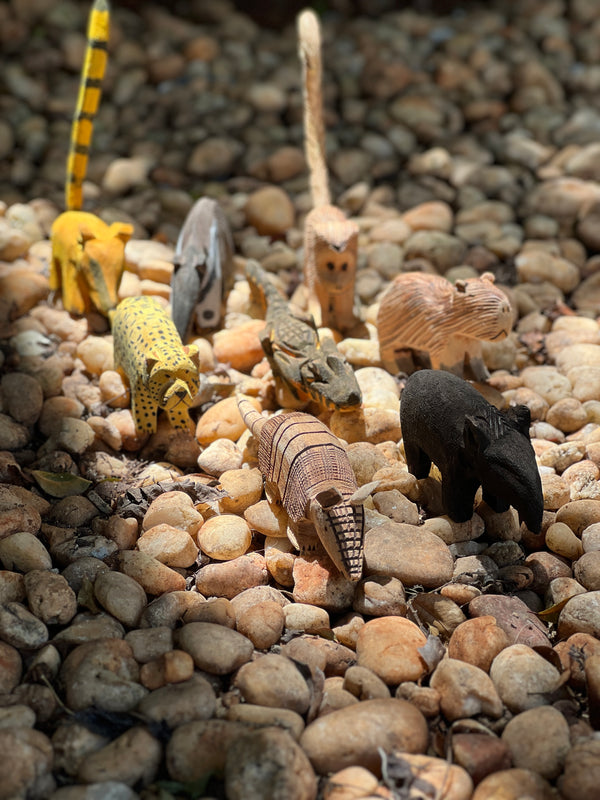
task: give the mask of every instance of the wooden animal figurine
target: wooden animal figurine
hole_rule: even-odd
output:
[[[343,410],[349,410],[361,405],[362,395],[353,370],[340,353],[332,339],[328,338],[321,340],[312,317],[302,317],[294,313],[270,280],[267,274],[256,261],[248,260],[246,267],[246,275],[253,294],[258,296],[262,306],[266,306],[265,318],[266,324],[260,335],[260,340],[276,380],[282,381],[296,398],[308,402],[311,398],[324,408]]]
[[[381,360],[385,368],[392,373],[397,372],[396,353],[407,348],[428,351],[433,369],[445,369],[462,377],[466,359],[476,380],[485,380],[489,375],[482,358],[481,341],[500,341],[508,335],[512,327],[512,311],[507,297],[494,283],[494,274],[487,272],[476,278],[457,280],[454,285],[442,276],[418,272],[407,272],[397,276],[382,296],[377,317],[377,324]]]
[[[231,287],[233,279],[233,238],[225,215],[216,201],[208,198],[199,198],[186,217],[177,241],[174,259],[174,270],[171,282],[172,293],[171,297],[172,317],[180,337],[185,341],[192,328],[204,329],[216,327],[220,323],[222,301],[225,290]]]
[[[305,149],[310,172],[310,183],[313,208],[306,217],[304,241],[304,282],[308,291],[308,308],[318,326],[331,327],[343,333],[355,327],[360,320],[356,314],[354,291],[357,261],[358,226],[348,219],[340,209],[331,204],[325,155],[325,133],[322,115],[322,84],[321,40],[319,22],[313,11],[306,9],[299,15],[297,24],[300,56],[303,74]]]
[[[125,245],[133,233],[133,226],[118,222],[108,225],[96,215],[82,211],[82,184],[85,176],[93,130],[93,121],[101,98],[101,84],[106,65],[109,33],[109,8],[107,0],[95,0],[90,15],[87,34],[88,42],[80,83],[77,105],[73,121],[65,190],[67,211],[57,217],[51,229],[52,255],[49,281],[51,292],[61,290],[64,309],[74,314],[83,314],[95,309],[106,314],[118,304],[117,292],[123,270]]]
[[[167,414],[173,428],[188,429],[191,424],[188,411],[199,388],[198,367],[198,349],[193,345],[184,347],[172,321],[157,301],[153,298],[145,296],[125,298],[111,314],[115,369],[128,378],[131,391],[132,412],[137,431],[151,433],[156,431],[158,410],[163,409]]]
[[[409,377],[401,394],[400,417],[405,453],[409,471],[419,479],[428,477],[432,460],[440,470],[442,478],[442,498],[445,510],[454,521],[463,522],[471,519],[475,494],[481,484],[483,491],[483,499],[496,512],[506,511],[511,504],[519,513],[520,518],[533,533],[540,533],[544,503],[541,481],[529,435],[530,414],[527,406],[515,406],[502,413],[492,405],[469,383],[451,373],[435,370],[420,370]]]
[[[267,497],[272,503],[280,503],[288,514],[293,544],[302,552],[310,551],[318,538],[336,567],[350,580],[358,580],[362,575],[364,519],[363,503],[377,484],[369,484],[359,489],[344,447],[325,425],[313,416],[300,412],[291,412],[273,416],[268,420],[261,416],[246,398],[238,396],[238,407],[246,425],[258,440],[258,463],[264,478]]]

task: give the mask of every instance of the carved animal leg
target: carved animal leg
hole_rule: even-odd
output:
[[[140,380],[135,385],[131,387],[131,397],[132,413],[136,428],[139,432],[156,433],[157,421],[157,404]]]
[[[479,486],[478,482],[470,480],[464,480],[458,481],[449,474],[442,474],[442,500],[445,511],[452,520],[456,522],[465,522],[471,519],[474,509],[474,500],[476,492]]]
[[[511,505],[506,501],[496,496],[491,493],[484,488],[482,494],[483,499],[492,510],[497,513],[501,513],[507,511]]]
[[[409,472],[413,474],[416,478],[420,479],[428,477],[432,461],[423,450],[416,445],[407,443],[405,439],[404,444],[405,453]]]
[[[392,374],[396,374],[398,372],[398,368],[395,351],[393,346],[382,346],[380,342],[380,358],[383,368]]]
[[[465,348],[465,354],[474,377],[478,381],[486,381],[489,377],[489,372],[483,360],[481,341],[475,340],[470,340]]]

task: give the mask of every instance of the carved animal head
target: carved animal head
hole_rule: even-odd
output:
[[[133,227],[125,223],[116,222],[98,229],[84,225],[79,226],[79,257],[77,268],[87,285],[91,301],[96,308],[106,313],[118,305],[118,290],[124,267],[124,254],[125,246],[133,234]]]
[[[362,395],[352,367],[337,353],[330,353],[321,359],[307,360],[300,369],[303,385],[307,390],[312,399],[331,410],[350,410],[359,406],[362,400]]]
[[[464,446],[468,455],[473,459],[484,490],[511,505],[519,512],[519,517],[533,533],[540,533],[544,503],[541,481],[528,433],[530,421],[529,409],[525,406],[516,406],[504,414],[491,407],[485,413],[465,416]]]
[[[504,339],[511,331],[513,320],[512,310],[507,296],[494,284],[495,278],[491,272],[485,272],[481,277],[455,281],[452,299],[452,314],[454,318],[459,318],[461,323],[460,333],[465,336],[488,341],[498,341]]]
[[[355,223],[344,218],[341,214],[339,218],[316,220],[314,224],[314,238],[313,243],[315,264],[320,280],[327,284],[328,291],[332,293],[341,293],[350,285],[354,285],[356,270],[358,238],[358,230]]]
[[[364,512],[362,504],[374,489],[378,482],[365,485],[351,495],[344,493],[333,483],[320,491],[308,503],[306,515],[312,522],[324,547],[334,564],[346,578],[354,581],[359,580],[362,574],[363,556]]]
[[[198,371],[199,355],[196,345],[191,345],[183,348],[187,357],[167,366],[154,356],[149,354],[146,358],[146,368],[148,376],[148,388],[152,395],[157,401],[160,408],[167,410],[173,410],[180,406],[182,410],[190,407],[199,387]]]

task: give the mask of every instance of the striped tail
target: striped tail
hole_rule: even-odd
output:
[[[240,413],[245,424],[254,436],[258,439],[265,424],[266,420],[254,407],[247,398],[242,395],[237,395],[237,402]]]
[[[81,75],[77,105],[73,120],[68,160],[65,193],[66,210],[80,210],[82,206],[82,184],[85,177],[93,130],[93,121],[98,108],[101,96],[101,85],[107,63],[107,48],[109,36],[110,13],[108,0],[94,0],[89,18],[87,36],[88,41],[84,64]]]
[[[320,28],[318,18],[310,8],[300,12],[297,21],[299,56],[302,64],[305,141],[306,156],[310,172],[310,183],[313,207],[328,205],[331,203],[325,155],[325,132],[323,120],[321,42]]]

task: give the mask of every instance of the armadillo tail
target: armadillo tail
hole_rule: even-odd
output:
[[[257,411],[247,398],[242,395],[237,395],[237,402],[239,411],[245,424],[250,430],[252,434],[258,438],[266,421],[264,417]]]

